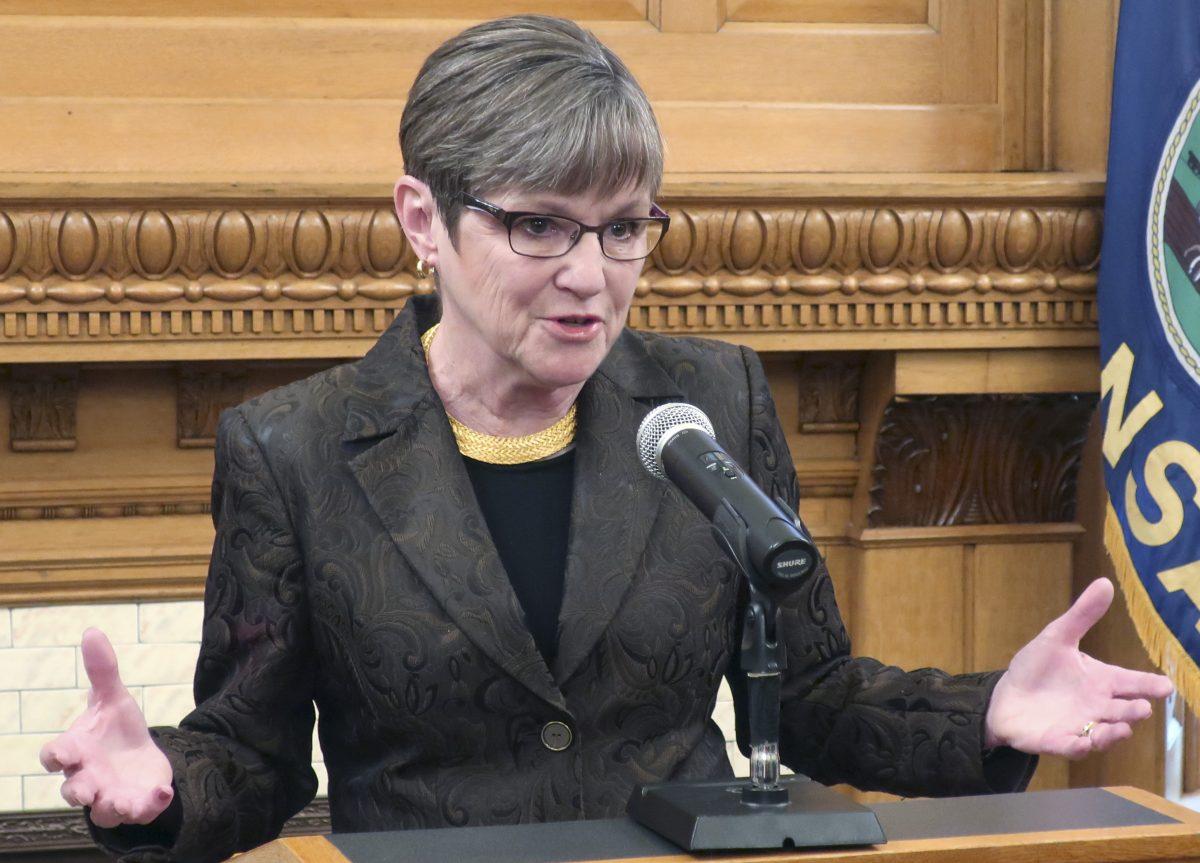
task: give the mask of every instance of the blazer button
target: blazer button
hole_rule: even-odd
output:
[[[555,720],[547,723],[543,726],[540,736],[543,745],[548,749],[555,752],[566,750],[572,743],[573,735],[569,726],[563,722]]]

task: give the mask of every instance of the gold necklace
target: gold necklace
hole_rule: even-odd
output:
[[[577,405],[573,402],[565,416],[546,429],[529,435],[513,437],[489,435],[469,428],[447,412],[447,417],[459,451],[464,456],[490,464],[511,465],[542,460],[562,450],[573,442],[576,430]],[[427,362],[431,345],[440,322],[422,334],[421,339]]]

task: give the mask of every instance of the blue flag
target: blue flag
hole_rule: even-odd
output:
[[[1200,299],[1200,4],[1186,0],[1123,4],[1119,17],[1099,294],[1104,431],[1103,452],[1109,505],[1105,539],[1138,631],[1153,660],[1165,669],[1193,709],[1200,708]]]

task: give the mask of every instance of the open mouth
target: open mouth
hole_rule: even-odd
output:
[[[559,339],[571,342],[591,342],[603,330],[601,317],[593,315],[564,315],[549,318],[548,322]]]

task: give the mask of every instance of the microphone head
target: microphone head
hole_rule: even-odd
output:
[[[660,480],[668,480],[661,459],[663,447],[681,430],[690,428],[702,431],[715,439],[715,433],[709,418],[699,409],[689,403],[668,403],[652,409],[640,424],[636,437],[636,442],[639,458],[646,470]]]

